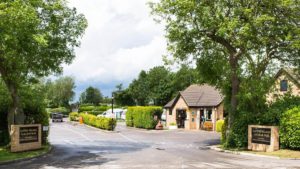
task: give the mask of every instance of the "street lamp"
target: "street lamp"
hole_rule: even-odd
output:
[[[114,106],[114,96],[112,92],[112,113],[114,116],[114,110],[113,112]]]

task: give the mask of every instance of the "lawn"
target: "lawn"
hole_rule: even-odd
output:
[[[276,156],[282,158],[287,158],[300,159],[300,151],[289,150],[285,149],[282,149],[277,151],[271,152],[260,152],[248,151],[244,151],[244,152],[256,154],[263,155]]]
[[[31,151],[16,153],[11,153],[8,149],[4,147],[0,147],[0,163],[3,162],[5,162],[15,160],[34,157],[47,153],[50,149],[50,146],[48,145],[45,146],[43,146],[42,149]]]

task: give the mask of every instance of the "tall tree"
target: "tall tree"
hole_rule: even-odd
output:
[[[131,93],[134,99],[137,104],[143,106],[148,104],[149,102],[149,93],[150,91],[148,89],[147,74],[145,70],[141,71],[137,79],[134,79],[132,83],[129,86],[130,93]]]
[[[68,107],[70,106],[70,101],[72,101],[75,95],[74,88],[75,90],[75,81],[73,77],[65,76],[66,77],[61,77],[56,80],[53,82],[49,81],[46,83],[47,89],[47,97],[48,103],[50,107],[57,107],[61,106]]]
[[[83,15],[77,14],[76,9],[70,9],[67,5],[65,0],[18,0],[10,1],[6,0],[0,2],[0,50],[0,74],[3,79],[12,99],[12,105],[8,115],[8,124],[16,123],[17,124],[23,124],[25,118],[19,93],[20,85],[29,81],[36,76],[43,76],[48,75],[52,72],[61,72],[62,68],[62,63],[71,63],[74,57],[74,47],[79,46],[79,38],[83,33],[87,26],[87,22]]]
[[[88,103],[92,104],[97,105],[103,100],[103,96],[99,89],[95,88],[90,86],[91,87],[89,87],[85,90],[86,91],[82,93],[80,97],[80,102],[83,103],[88,104]]]
[[[172,55],[177,59],[183,60],[193,56],[200,64],[209,60],[219,65],[214,65],[211,69],[203,68],[210,73],[220,73],[211,77],[219,77],[214,82],[220,84],[224,87],[229,86],[231,93],[225,92],[230,99],[229,120],[229,129],[232,124],[238,107],[238,96],[242,77],[252,78],[259,82],[259,79],[263,77],[271,64],[277,62],[299,64],[300,44],[300,17],[299,13],[300,7],[300,2],[293,0],[273,0],[265,1],[249,0],[245,1],[233,0],[189,0],[185,1],[175,0],[161,0],[157,3],[150,3],[154,15],[158,16],[157,20],[163,20],[166,24],[166,36],[168,40],[168,48]]]
[[[172,81],[172,79],[171,72],[164,67],[162,66],[158,66],[149,70],[147,77],[148,90],[150,91],[149,97],[155,106],[156,105],[162,106],[165,105],[168,101],[169,103],[170,98],[171,98],[174,91],[174,88],[171,83]]]

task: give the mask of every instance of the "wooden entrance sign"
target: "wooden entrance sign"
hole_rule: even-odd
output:
[[[248,148],[249,150],[258,151],[272,152],[273,151],[279,150],[279,131],[277,126],[267,126],[253,125],[249,125],[248,128]]]
[[[11,133],[10,131],[11,139],[11,152],[20,152],[30,150],[40,149],[42,145],[42,139],[41,134],[42,136],[41,125],[39,124],[34,124],[32,125],[11,125]]]

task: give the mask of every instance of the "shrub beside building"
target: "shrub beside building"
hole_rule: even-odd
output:
[[[162,113],[163,112],[161,107],[152,106],[148,106],[142,107],[143,106],[139,106],[135,107],[129,107],[127,112],[126,113],[126,125],[130,127],[142,128],[149,129],[154,129],[158,122],[161,117]]]

